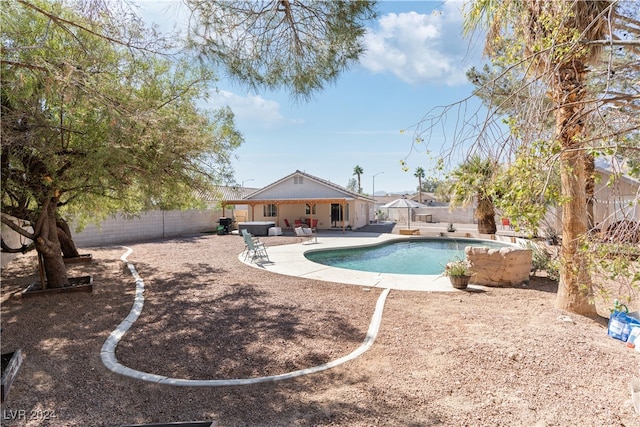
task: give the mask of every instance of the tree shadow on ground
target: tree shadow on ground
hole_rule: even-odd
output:
[[[114,328],[129,314],[135,293],[135,280],[119,258],[123,252],[112,248],[96,250],[95,262],[80,267],[84,273],[94,275],[95,288],[92,294],[54,295],[29,299],[10,298],[2,304],[2,348],[9,350],[22,349],[25,359],[3,410],[55,410],[56,417],[48,425],[112,425],[216,419],[223,425],[289,425],[350,424],[354,419],[368,425],[386,420],[396,425],[438,425],[439,416],[426,410],[421,422],[398,408],[398,402],[411,402],[415,397],[409,392],[394,393],[393,402],[383,399],[390,391],[369,384],[371,373],[353,369],[353,362],[334,369],[289,381],[220,388],[172,387],[135,380],[107,371],[100,359],[100,348]],[[362,343],[367,326],[366,322],[356,323],[345,309],[314,304],[313,298],[327,298],[310,286],[310,301],[296,301],[265,286],[265,280],[274,278],[252,271],[241,281],[228,274],[223,250],[216,266],[197,260],[176,267],[177,272],[157,271],[155,265],[133,261],[147,285],[144,313],[118,347],[117,355],[122,363],[146,370],[151,362],[160,365],[165,374],[198,378],[233,378],[275,374],[315,365],[344,355]],[[19,287],[20,280],[29,280],[29,274],[18,272],[14,278],[5,277],[3,270],[2,287]],[[87,410],[91,402],[101,402],[102,413]],[[20,425],[20,420],[4,420],[3,425]],[[159,244],[158,250],[171,260],[171,254]]]
[[[253,283],[218,283],[215,277],[222,269],[202,264],[189,264],[187,272],[162,277],[162,283],[156,283],[156,278],[150,277],[143,315],[125,336],[118,349],[118,357],[125,365],[147,372],[149,366],[160,366],[161,370],[153,373],[177,378],[208,379],[249,378],[259,376],[275,375],[324,363],[343,355],[318,351],[314,346],[303,348],[305,342],[322,342],[321,348],[343,347],[355,349],[363,340],[367,325],[355,325],[348,317],[331,307],[304,306],[281,295],[276,295],[266,287]],[[151,268],[141,264],[136,267],[143,271]]]
[[[529,282],[525,285],[519,286],[519,288],[529,290],[551,293],[557,293],[558,289],[558,284],[557,280],[552,280],[546,277],[534,276],[530,276]]]

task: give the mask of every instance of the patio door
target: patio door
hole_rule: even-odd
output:
[[[349,204],[345,204],[343,209],[343,204],[333,203],[331,205],[331,220],[334,228],[342,226],[343,221],[349,221]]]
[[[335,228],[339,227],[337,223],[343,219],[343,214],[342,205],[340,204],[332,203],[331,206],[331,221],[333,225],[331,225]]]

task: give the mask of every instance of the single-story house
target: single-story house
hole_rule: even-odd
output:
[[[623,220],[640,221],[640,181],[629,174],[629,166],[626,160],[611,156],[606,157],[600,157],[596,159],[596,172],[598,176],[594,193],[595,200],[594,209],[595,222],[601,225],[603,230],[613,222]]]
[[[626,160],[613,156],[596,157],[595,166],[596,179],[594,191],[594,222],[596,229],[604,231],[613,223],[621,220],[640,221],[640,181],[629,174],[629,167]],[[562,209],[558,206],[549,210],[545,222],[558,233],[562,233]]]
[[[222,202],[224,216],[226,206],[246,205],[248,209],[248,221],[274,221],[277,227],[287,228],[286,221],[293,227],[296,220],[305,221],[315,225],[319,229],[356,229],[369,224],[370,214],[374,200],[366,196],[352,192],[341,186],[298,170],[264,187],[241,199],[229,199]]]

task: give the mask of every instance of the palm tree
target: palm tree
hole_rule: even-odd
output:
[[[363,168],[358,165],[357,165],[354,167],[353,174],[357,176],[358,188],[358,193],[362,193],[361,180],[361,175],[364,173]]]
[[[475,202],[477,203],[474,215],[478,222],[478,232],[484,234],[495,234],[497,230],[495,219],[495,211],[491,189],[492,183],[498,170],[496,163],[489,159],[483,159],[477,155],[468,159],[452,172],[453,181],[450,189],[451,195],[451,206],[461,206],[466,207]]]
[[[527,58],[525,65],[538,77],[545,78],[549,86],[548,92],[555,109],[555,140],[560,150],[563,231],[562,236],[560,279],[556,304],[558,308],[564,309],[580,314],[596,316],[595,305],[590,303],[592,295],[592,283],[585,254],[580,250],[580,245],[588,230],[587,190],[589,162],[585,140],[585,100],[587,95],[586,78],[590,66],[599,56],[601,49],[599,44],[589,44],[585,42],[604,39],[607,31],[607,17],[616,2],[576,0],[569,2],[560,1],[510,0],[495,2],[488,0],[478,0],[472,4],[467,23],[467,30],[479,26],[481,19],[486,19],[489,28],[485,50],[489,54],[496,54],[508,44],[512,54],[516,45],[523,47],[519,59]]]
[[[419,184],[418,188],[419,194],[419,203],[422,203],[422,181],[425,177],[425,172],[423,168],[421,167],[417,167],[414,174],[415,177],[418,178]]]

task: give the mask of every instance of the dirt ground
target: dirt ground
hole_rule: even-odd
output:
[[[94,292],[21,298],[20,292],[35,279],[35,259],[31,254],[14,260],[2,272],[2,353],[22,349],[24,361],[2,409],[2,426],[116,426],[128,424],[215,420],[222,426],[640,426],[640,419],[631,402],[629,381],[640,376],[640,354],[607,336],[607,318],[589,319],[554,309],[557,283],[535,277],[528,286],[472,292],[433,293],[391,291],[386,301],[380,332],[372,347],[359,358],[329,370],[291,380],[233,387],[178,387],[149,383],[112,373],[101,362],[100,349],[112,330],[130,313],[135,292],[135,281],[121,259],[124,247],[83,248],[94,256],[90,264],[69,265],[70,276],[93,275]],[[235,236],[200,235],[194,237],[127,245],[134,250],[129,257],[146,283],[145,304],[140,317],[120,343],[115,354],[122,365],[147,372],[188,379],[230,379],[279,374],[324,363],[346,355],[362,343],[381,290],[281,276],[244,265],[236,258],[243,248],[242,238]],[[267,246],[299,241],[292,237],[264,237]]]

